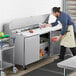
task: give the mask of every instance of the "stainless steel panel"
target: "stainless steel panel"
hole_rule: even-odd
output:
[[[24,37],[19,35],[16,36],[15,47],[15,64],[22,65],[24,64]]]
[[[47,17],[48,19],[49,14],[44,14],[46,15],[33,16],[19,19],[16,19],[10,22],[9,24],[10,26],[8,27],[12,30],[13,29],[25,28],[23,27],[30,26],[36,24],[43,23],[47,22]]]
[[[50,49],[51,53],[49,54],[54,55],[59,55],[60,53],[60,41],[56,42],[52,42],[51,40],[50,44],[51,42]],[[59,36],[60,32],[61,31],[53,31],[55,32],[51,32],[51,37],[55,36]],[[66,54],[72,55],[72,54],[69,48],[66,49]]]
[[[3,61],[10,62],[8,63],[13,63],[13,51],[14,53],[13,49],[9,49],[2,52],[2,57]]]
[[[39,35],[36,35],[31,37],[25,38],[25,65],[27,65],[31,63],[35,62],[39,60],[39,52],[40,48],[39,43],[40,42]]]
[[[49,54],[54,55],[58,55],[60,52],[60,41],[56,42],[52,42],[51,40],[50,45],[51,43],[50,47],[50,51],[51,53]],[[60,31],[54,31],[52,32],[51,33],[51,37],[56,36],[58,36],[60,33]]]

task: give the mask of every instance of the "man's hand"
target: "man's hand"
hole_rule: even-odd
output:
[[[49,24],[46,24],[46,27],[51,27],[53,25]]]
[[[43,24],[38,27],[42,28],[51,27],[51,24]]]
[[[50,39],[54,42],[55,42],[60,40],[63,36],[64,35],[58,35],[60,36],[55,36]]]
[[[63,35],[59,35],[61,39],[63,36]]]
[[[52,41],[54,42],[59,41],[60,37],[59,36],[55,36],[51,38],[51,42]]]

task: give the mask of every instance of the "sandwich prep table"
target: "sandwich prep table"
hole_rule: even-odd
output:
[[[55,43],[51,43],[53,42],[50,40],[52,36],[54,36],[59,35],[60,31],[55,31],[61,29],[60,25],[58,28],[58,26],[54,27],[40,28],[39,26],[45,23],[48,23],[48,20],[49,14],[44,14],[46,15],[43,15],[31,17],[21,19],[17,19],[3,25],[3,30],[5,34],[9,34],[11,37],[15,37],[16,38],[15,43],[15,64],[23,66],[23,68],[27,69],[26,68],[26,66],[30,64],[40,60],[44,58],[48,58],[46,57],[51,56],[55,54],[55,55],[57,54],[58,56],[59,52],[59,46],[60,48],[59,43],[58,41],[55,45]],[[31,33],[30,31],[31,29]]]

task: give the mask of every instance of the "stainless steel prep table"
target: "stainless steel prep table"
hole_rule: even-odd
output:
[[[66,76],[66,69],[75,70],[76,70],[76,56],[75,56],[73,57],[72,57],[68,59],[58,63],[57,66],[61,68],[64,68],[64,76]]]
[[[49,46],[50,50],[49,48],[50,53],[49,51],[48,53],[47,52],[47,51],[43,53],[46,53],[47,53],[47,54],[45,55],[48,56],[46,55],[48,54],[49,56],[53,53],[54,53],[53,51],[52,53],[54,47],[52,48],[51,49],[50,46],[54,46],[55,45],[51,45],[52,42],[50,40],[52,33],[51,31],[55,31],[59,29],[60,29],[62,28],[57,26],[55,27],[39,28],[39,25],[42,24],[46,23],[48,22],[48,18],[49,14],[45,14],[45,15],[30,17],[21,19],[17,19],[10,22],[6,24],[4,24],[3,29],[5,33],[5,34],[9,34],[14,37],[16,37],[15,48],[15,64],[22,65],[23,65],[23,67],[26,65],[30,64],[39,60],[43,58],[39,57],[42,55],[39,54],[41,49],[44,50],[47,50],[47,48],[45,48]],[[42,38],[44,42],[45,41],[44,43],[40,43],[40,41]],[[29,30],[32,29],[33,31],[33,33],[30,33]],[[60,46],[56,44],[57,47],[60,48],[57,46]],[[44,55],[43,59],[45,57]],[[55,54],[56,53],[58,52],[55,52]],[[47,46],[45,45],[49,45]],[[58,50],[59,52],[59,49]]]
[[[4,76],[4,74],[3,70],[12,66],[13,66],[13,70],[12,68],[13,73],[16,73],[17,72],[16,69],[14,61],[15,55],[15,46],[13,45],[10,45],[9,42],[11,38],[3,38],[5,39],[0,39],[0,67],[1,75]],[[14,42],[12,43],[14,44]],[[14,70],[14,68],[15,68],[15,69]]]

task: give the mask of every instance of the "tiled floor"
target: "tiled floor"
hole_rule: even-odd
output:
[[[19,72],[18,70],[17,74],[13,74],[11,68],[10,68],[6,70],[5,71],[7,75],[8,76],[21,76],[28,73],[28,72],[32,72],[31,71],[43,66],[49,63],[54,61],[54,60],[58,58],[57,56],[53,57],[50,57],[46,59],[40,61],[32,64],[28,66],[27,70],[25,70],[20,66],[18,66]],[[76,76],[76,73],[75,72],[70,75],[68,76]]]

